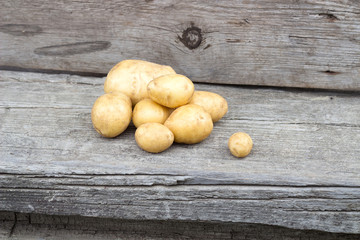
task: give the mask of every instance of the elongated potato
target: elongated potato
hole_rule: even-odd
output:
[[[195,91],[191,99],[190,103],[198,105],[204,108],[204,110],[210,114],[214,123],[218,121],[226,114],[228,110],[228,106],[227,102],[223,97],[218,94],[212,92],[204,91]]]
[[[145,123],[138,127],[135,133],[135,139],[139,147],[146,151],[153,153],[158,153],[163,151],[169,148],[172,144],[174,140],[174,136],[172,132],[165,126],[159,123]]]
[[[169,116],[172,110],[159,104],[147,98],[142,100],[136,104],[133,110],[133,113],[132,120],[135,126],[138,127],[142,124],[152,122],[159,123],[163,124]]]
[[[193,104],[187,104],[176,109],[163,124],[167,127],[173,132],[175,139],[174,141],[178,143],[192,144],[200,142],[209,136],[212,131],[213,127],[213,123],[210,114],[206,112],[203,108],[197,105]]]
[[[93,125],[96,131],[102,135],[102,136],[110,138],[115,137],[122,133],[128,126],[131,120],[132,110],[132,106],[130,98],[124,94],[119,92],[120,93],[108,93],[101,96],[96,100],[93,106],[91,113],[91,117]]]
[[[228,145],[230,151],[234,156],[239,157],[246,157],[251,151],[253,146],[253,142],[250,136],[246,133],[242,132],[237,132],[239,133],[235,133],[229,138]]]
[[[170,74],[168,75],[160,76],[149,83],[147,87],[149,97],[154,101],[164,106],[171,108],[176,108],[183,105],[187,104],[190,100],[194,92],[194,86],[191,80],[185,76],[178,74]]]
[[[111,69],[108,74],[104,84],[104,90],[106,93],[113,92],[122,92],[131,98],[133,106],[142,99],[147,98],[147,86],[149,82],[158,77],[163,75],[170,74],[175,74],[175,72],[170,66],[160,65],[155,63],[139,60],[125,60],[120,62]]]

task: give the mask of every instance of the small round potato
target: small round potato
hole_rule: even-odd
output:
[[[158,77],[163,75],[170,74],[175,74],[175,72],[170,66],[160,65],[155,63],[139,60],[123,60],[113,67],[109,72],[106,78],[104,85],[104,90],[106,93],[113,92],[122,92],[131,98],[133,106],[138,102],[143,99],[148,97],[147,92],[147,86],[149,82]]]
[[[93,106],[91,113],[91,117],[93,125],[96,131],[102,135],[102,136],[110,138],[115,137],[122,133],[128,126],[131,120],[132,110],[132,106],[130,98],[124,94],[119,92],[120,93],[108,93],[101,96],[96,100]]]
[[[159,123],[145,123],[138,127],[135,133],[135,139],[139,147],[146,151],[153,153],[158,153],[163,151],[169,148],[172,144],[174,140],[174,134],[165,126]]]
[[[237,132],[239,133],[235,133],[229,138],[228,145],[230,151],[234,156],[239,157],[245,157],[250,153],[253,146],[253,143],[251,138],[247,133],[241,132]]]
[[[169,117],[165,122],[164,125],[170,129],[174,133],[175,139],[174,141],[178,143],[192,144],[200,142],[209,136],[212,131],[213,127],[213,123],[210,114],[206,112],[203,108],[197,105],[193,104],[187,104],[176,109]]]
[[[134,106],[132,120],[135,126],[138,127],[142,124],[152,122],[160,123],[163,124],[169,116],[172,110],[159,104],[155,102],[150,99],[143,99]]]
[[[194,86],[191,80],[185,76],[178,74],[170,74],[168,75],[160,76],[149,83],[147,87],[149,97],[154,101],[164,106],[171,108],[176,108],[183,105],[187,104],[190,100],[194,92]]]
[[[223,97],[218,94],[212,92],[204,91],[195,91],[190,102],[190,103],[198,105],[204,108],[204,110],[210,114],[214,123],[218,121],[226,114],[228,110],[228,106],[227,102]]]

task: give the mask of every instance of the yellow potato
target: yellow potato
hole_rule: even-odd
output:
[[[135,139],[139,147],[146,151],[153,153],[158,153],[163,151],[169,148],[172,144],[174,140],[174,134],[165,126],[159,123],[145,123],[138,127],[135,133]]]
[[[179,143],[192,144],[200,142],[209,136],[213,128],[213,123],[210,114],[206,112],[203,108],[197,105],[193,104],[187,104],[176,109],[169,117],[165,122],[164,125],[170,129],[173,133],[175,137],[175,142]]]
[[[194,92],[194,86],[191,80],[185,76],[178,74],[170,74],[168,75],[160,76],[149,83],[147,87],[149,97],[154,101],[162,105],[171,108],[175,108],[187,104],[190,100]]]
[[[221,96],[215,93],[204,91],[195,91],[190,102],[190,103],[198,105],[204,108],[204,110],[210,114],[214,123],[218,121],[227,113],[228,109],[228,105],[226,100]]]
[[[95,102],[92,109],[91,113],[91,117],[93,125],[96,131],[105,137],[115,137],[122,133],[128,126],[131,120],[132,108],[131,101],[129,97],[122,93],[108,93],[99,97]]]
[[[239,157],[245,157],[250,153],[253,146],[253,142],[250,136],[246,133],[242,132],[237,132],[239,133],[235,133],[229,138],[228,145],[230,151],[234,156]]]
[[[131,98],[133,106],[142,99],[147,98],[147,86],[149,82],[158,77],[163,75],[170,74],[175,74],[175,71],[169,66],[161,65],[150,62],[139,60],[125,60],[120,62],[112,68],[109,72],[105,81],[104,88],[105,93],[114,92],[122,92]]]
[[[135,105],[133,112],[132,120],[135,126],[138,127],[142,124],[152,122],[159,123],[163,124],[169,116],[172,110],[159,104],[155,102],[150,99],[143,99]]]

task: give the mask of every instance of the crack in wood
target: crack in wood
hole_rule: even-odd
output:
[[[0,65],[0,70],[5,71],[9,71],[20,72],[20,73],[24,72],[33,73],[52,74],[64,74],[81,76],[90,77],[96,77],[100,78],[102,77],[106,77],[106,73],[104,71],[103,73],[99,72],[90,72],[76,71],[64,70],[54,69],[34,68],[25,68],[16,66],[6,65]]]
[[[339,20],[339,18],[333,14],[328,12],[326,13],[320,13],[317,15],[322,16],[331,21]]]
[[[147,182],[149,183],[139,184],[126,184],[122,185],[110,184],[87,184],[67,183],[56,183],[52,185],[57,186],[65,186],[70,188],[71,187],[90,188],[109,188],[107,189],[116,188],[120,188],[118,189],[125,188],[149,188],[162,186],[169,187],[182,185],[184,184],[178,184],[174,182],[175,183],[167,182],[161,183],[151,182]]]
[[[68,110],[70,109],[75,110],[79,110],[88,109],[90,108],[83,106],[85,107],[75,107],[73,106],[69,107],[65,107],[47,106],[42,107],[40,106],[20,106],[22,107],[18,106],[0,106],[0,108],[5,108],[6,110],[17,109],[49,109],[64,110]]]
[[[331,210],[323,209],[319,210],[307,209],[282,209],[283,211],[290,212],[310,212],[320,213],[318,212],[325,213],[343,213],[341,212],[348,213],[360,213],[360,210],[348,210],[344,209],[338,210]]]
[[[243,41],[240,39],[226,39],[226,42],[231,43],[239,43]]]
[[[9,78],[10,82],[15,81],[13,82],[24,83],[40,83],[63,84],[71,84],[80,85],[97,86],[103,86],[103,83],[89,82],[84,82],[73,80],[75,79],[67,78],[66,80],[52,81],[33,80],[29,81],[30,80],[23,79]]]
[[[14,212],[14,221],[9,233],[9,234],[10,239],[13,235],[17,224],[18,223],[17,214],[18,213]]]
[[[337,75],[342,73],[340,72],[329,70],[325,70],[327,71],[321,71],[319,72],[325,73],[329,75]]]
[[[210,46],[211,48],[211,44],[209,44],[203,49],[205,50],[209,48]]]
[[[265,201],[263,202],[270,201],[288,201],[292,202],[294,200],[309,200],[307,199],[316,200],[359,200],[360,202],[360,198],[334,198],[328,197],[306,196],[296,196],[278,197],[274,197],[262,198],[258,197],[256,198],[236,197],[229,198],[213,196],[207,196],[203,195],[201,196],[191,196],[187,199],[165,198],[158,198],[144,199],[147,201],[161,201],[178,202],[185,201],[183,202],[202,201],[210,201],[214,200],[219,201],[217,200],[230,201]],[[349,211],[360,212],[360,210],[351,210]]]
[[[127,177],[138,176],[164,176],[183,177],[188,177],[188,175],[175,174],[167,173],[158,173],[160,174],[154,173],[141,173],[143,172],[135,173],[123,173],[125,174],[117,173],[112,174],[106,173],[89,173],[83,174],[79,173],[63,174],[51,174],[35,173],[30,174],[28,173],[22,173],[4,172],[0,172],[0,175],[5,175],[24,176],[28,177],[35,176],[33,177],[40,176],[42,177],[40,178],[55,178],[59,176],[61,177],[65,177],[70,176],[68,177],[81,176],[99,177],[98,176],[102,177],[107,176],[111,177],[115,176],[123,176]]]
[[[45,191],[64,191],[69,189],[67,188],[43,188],[39,186],[40,187],[21,187],[14,186],[10,187],[0,187],[0,190],[28,190]]]
[[[0,25],[0,32],[6,33],[15,36],[33,36],[42,33],[43,31],[41,27],[36,25],[24,24],[3,24],[5,25]]]
[[[59,45],[53,45],[34,49],[34,53],[38,55],[53,56],[66,56],[71,55],[88,53],[100,51],[110,48],[111,44],[109,41],[94,41],[90,42],[80,42],[67,44]]]
[[[246,18],[245,18],[241,20],[235,20],[229,21],[226,23],[235,25],[239,26],[242,26],[250,24],[250,21]]]
[[[308,39],[323,40],[333,40],[330,36],[330,38],[323,37],[311,36],[303,36],[293,35],[289,35],[289,38],[293,38]]]
[[[309,122],[293,122],[277,121],[275,120],[271,123],[274,124],[294,125],[310,125],[327,126],[346,127],[352,128],[356,128],[360,127],[360,124],[339,123],[333,123]],[[242,118],[230,117],[232,118],[228,117],[225,119],[232,121],[243,121],[262,122],[268,122],[272,120],[266,119],[256,119],[246,118],[240,117]],[[333,100],[333,98],[329,97],[329,101]]]
[[[94,187],[105,188],[143,188],[168,188],[174,189],[178,187],[192,189],[190,188],[199,187],[206,188],[206,187],[215,189],[223,187],[253,187],[254,189],[267,187],[269,190],[274,189],[282,188],[287,189],[316,189],[321,190],[332,189],[332,190],[339,189],[359,189],[360,186],[352,185],[320,185],[314,184],[302,185],[298,185],[264,184],[252,184],[246,183],[236,182],[236,180],[228,181],[223,181],[219,180],[219,181],[211,183],[187,183],[175,184],[139,184],[129,185],[125,184],[121,185],[109,184],[87,184],[65,183],[50,183],[54,186],[63,186],[68,188],[47,188],[39,186],[40,187],[20,187],[16,186],[8,187],[0,187],[0,189],[6,190],[7,189],[42,190],[66,190],[72,187],[86,187],[90,188]]]

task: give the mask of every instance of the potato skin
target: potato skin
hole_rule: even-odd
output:
[[[237,132],[239,133],[235,133],[229,138],[228,145],[230,151],[234,156],[239,157],[246,157],[251,151],[253,146],[253,142],[250,136],[246,133],[242,132]]]
[[[149,82],[158,77],[164,75],[169,74],[173,74],[176,72],[169,66],[161,65],[154,63],[141,60],[133,60],[124,60],[115,65],[108,73],[104,85],[104,89],[105,93],[114,92],[122,92],[131,98],[133,106],[142,99],[147,98],[147,86]]]
[[[92,122],[95,129],[98,133],[105,137],[110,138],[115,137],[122,133],[128,126],[131,120],[132,110],[132,106],[130,98],[124,94],[119,92],[120,93],[108,93],[101,96],[96,100],[92,108],[91,115]]]
[[[204,110],[210,114],[214,123],[218,121],[226,114],[228,110],[228,106],[227,102],[223,97],[218,94],[212,92],[204,91],[195,91],[191,99],[190,103],[198,105],[204,108]]]
[[[165,122],[164,125],[170,129],[174,134],[174,141],[178,143],[192,144],[197,143],[202,141],[208,137],[212,131],[213,127],[213,123],[210,114],[206,112],[203,108],[197,105],[193,104],[187,104],[176,109],[169,117]]]
[[[187,104],[190,100],[194,92],[194,86],[191,80],[184,75],[176,74],[170,74],[162,76],[155,79],[149,83],[147,87],[148,95],[152,100],[164,106],[171,108],[176,108],[183,105]]]
[[[142,100],[136,104],[133,110],[132,120],[135,126],[138,127],[142,124],[152,122],[160,123],[163,124],[169,116],[172,110],[159,104],[147,98]]]
[[[165,126],[159,123],[144,123],[138,127],[135,133],[135,139],[139,147],[148,152],[154,153],[158,153],[164,151],[170,147],[173,143],[174,139],[174,134]]]

